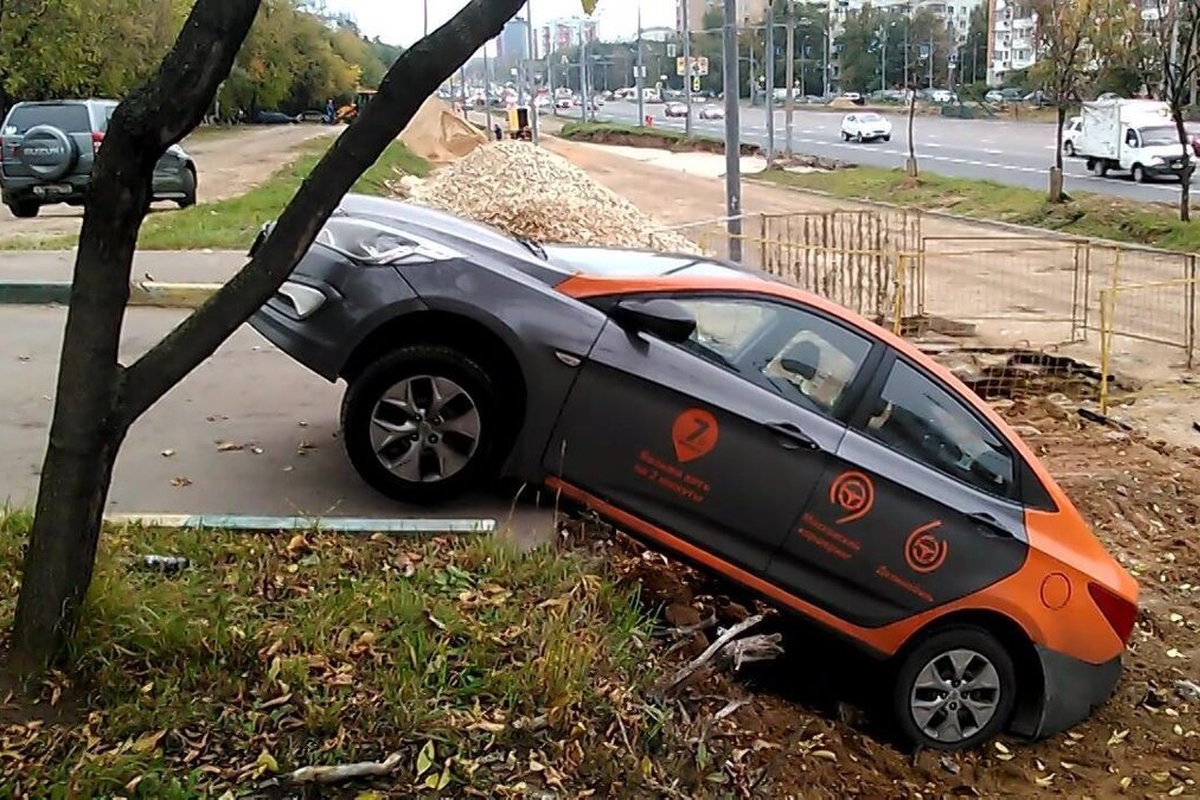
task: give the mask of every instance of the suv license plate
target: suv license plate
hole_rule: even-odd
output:
[[[49,196],[68,195],[72,193],[72,188],[70,184],[48,184],[33,186],[33,193],[38,196]]]

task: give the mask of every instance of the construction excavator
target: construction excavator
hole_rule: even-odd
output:
[[[360,88],[356,91],[354,102],[345,104],[336,110],[336,121],[347,124],[351,123],[373,98],[377,92],[376,90]]]

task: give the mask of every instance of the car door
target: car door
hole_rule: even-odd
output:
[[[905,358],[890,352],[883,360],[796,528],[772,560],[768,575],[781,586],[851,623],[871,627],[885,625],[974,592],[1016,571],[1026,558],[1027,540],[1018,482],[1020,458],[990,425],[939,380]]]
[[[621,326],[610,318],[581,369],[544,456],[546,471],[647,523],[667,531],[723,559],[761,574],[825,469],[827,454],[835,453],[846,428],[837,415],[857,388],[855,381],[872,350],[871,341],[802,308],[760,297],[676,294],[669,297],[697,318],[696,331],[685,341],[675,343]],[[823,356],[831,367],[813,364]]]

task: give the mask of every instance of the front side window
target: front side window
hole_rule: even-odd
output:
[[[864,429],[867,436],[913,459],[986,492],[1003,497],[1014,497],[1014,460],[1009,450],[994,433],[943,388],[908,364],[898,359],[894,363]]]
[[[871,348],[871,341],[866,337],[810,311],[782,303],[748,298],[707,297],[699,298],[674,297],[696,317],[697,328],[684,348],[720,366],[809,410],[831,416],[858,374]]]

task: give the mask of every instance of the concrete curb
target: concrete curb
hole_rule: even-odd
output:
[[[196,515],[176,514],[131,514],[108,514],[104,518],[105,524],[163,528],[214,529],[268,532],[291,530],[362,533],[493,533],[496,528],[496,520],[488,518],[431,518],[285,517],[209,514]]]
[[[169,308],[196,308],[224,284],[217,283],[185,283],[139,282],[130,284],[129,306],[143,306]],[[47,305],[52,304],[67,305],[70,299],[71,281],[0,281],[0,305]]]

